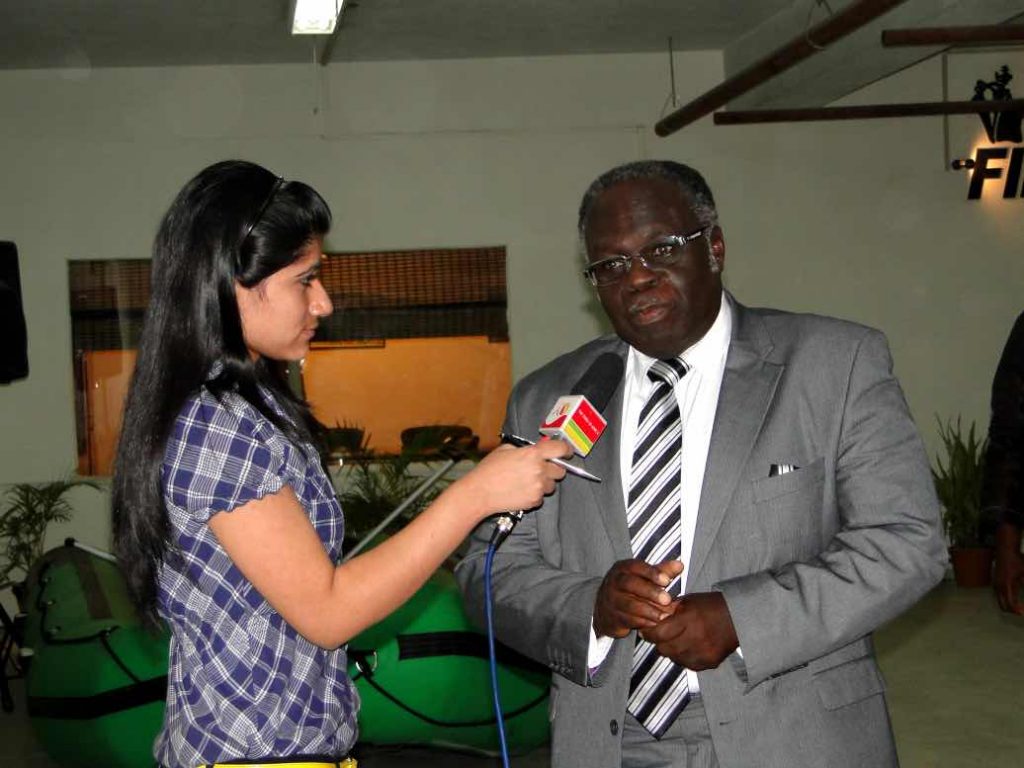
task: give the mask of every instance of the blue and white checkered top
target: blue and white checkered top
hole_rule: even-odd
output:
[[[304,639],[271,607],[232,562],[207,525],[209,518],[290,486],[306,511],[332,562],[340,561],[344,519],[333,488],[311,444],[298,447],[238,394],[229,393],[219,401],[205,388],[188,400],[178,416],[166,448],[163,469],[163,493],[172,531],[172,540],[159,575],[159,611],[172,629],[166,711],[153,751],[159,763],[170,768],[190,768],[205,763],[305,754],[345,755],[355,741],[358,695],[348,675],[345,649],[325,650]],[[270,393],[261,390],[272,407],[281,412]]]

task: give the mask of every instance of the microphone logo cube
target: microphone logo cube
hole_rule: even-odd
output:
[[[586,456],[605,429],[607,422],[583,395],[568,395],[558,399],[540,426],[540,433],[549,437],[561,439],[569,443],[579,456]]]

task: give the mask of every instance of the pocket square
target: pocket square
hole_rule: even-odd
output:
[[[768,477],[775,477],[789,473],[799,469],[799,466],[787,464],[770,464],[770,467]]]

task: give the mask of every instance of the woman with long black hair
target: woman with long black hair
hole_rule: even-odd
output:
[[[323,240],[332,220],[327,204],[309,185],[281,179],[255,163],[228,160],[206,168],[184,186],[164,216],[154,244],[151,297],[126,406],[113,479],[112,499],[115,550],[138,608],[150,622],[166,621],[171,630],[167,704],[162,728],[154,747],[157,762],[168,768],[192,768],[206,764],[277,759],[333,763],[347,754],[356,737],[357,696],[348,673],[344,642],[396,609],[416,591],[480,520],[499,511],[534,508],[565,473],[547,459],[571,455],[568,445],[555,441],[529,448],[495,450],[401,531],[373,549],[342,564],[343,516],[315,445],[319,427],[306,404],[292,393],[274,362],[303,359],[318,322],[333,310],[319,276]]]

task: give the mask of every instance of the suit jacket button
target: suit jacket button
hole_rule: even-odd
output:
[[[618,721],[614,719],[610,721],[610,731],[613,736],[617,736],[619,729]]]

